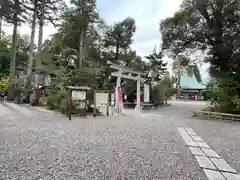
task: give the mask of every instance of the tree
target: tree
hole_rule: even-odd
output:
[[[67,32],[66,30],[64,39],[65,41],[69,41],[69,37],[72,41],[75,41],[75,46],[70,48],[74,48],[77,53],[78,51],[78,61],[76,61],[76,68],[83,67],[83,60],[85,60],[87,56],[88,48],[88,42],[91,32],[93,28],[93,24],[98,16],[96,10],[96,0],[81,0],[83,1],[72,0],[71,3],[73,6],[72,8],[68,8],[65,13],[65,22],[63,28],[64,29],[69,28],[73,30],[74,31]]]
[[[1,16],[0,19],[0,39],[2,35],[2,26],[3,20]]]
[[[136,30],[135,20],[132,18],[128,17],[122,21],[114,24],[114,25],[107,28],[104,39],[104,47],[108,49],[107,50],[108,52],[112,52],[113,54],[112,60],[113,60],[116,62],[120,63],[119,60],[120,54],[122,53],[129,48],[133,40],[133,36]]]
[[[177,89],[173,88],[173,80],[169,75],[165,75],[164,77],[153,86],[152,90],[151,94],[152,93],[153,102],[155,105],[156,106],[164,104],[167,104],[167,100],[174,94],[176,94],[176,90]]]
[[[83,4],[78,4],[78,1],[73,1],[73,7],[66,9],[63,14],[63,21],[59,28],[58,32],[54,35],[52,39],[47,41],[43,44],[42,50],[37,57],[38,61],[40,59],[44,61],[42,65],[43,66],[49,63],[53,65],[68,67],[69,68],[80,67],[80,59],[83,60],[83,55],[85,60],[83,66],[88,66],[95,62],[99,61],[101,59],[99,50],[96,43],[98,35],[96,31],[96,25],[98,25],[98,19],[97,14],[95,11],[95,1],[91,1],[92,5],[87,1],[81,3],[85,3],[87,7],[79,7]],[[83,42],[81,38],[84,38],[84,48],[81,47],[80,49],[80,44]],[[84,37],[79,37],[84,30]],[[88,15],[91,17],[83,17]],[[84,56],[82,53],[84,49]]]
[[[3,0],[5,1],[0,1],[0,16],[1,18],[6,15],[7,12],[10,8],[10,4],[9,0]]]
[[[31,32],[29,48],[28,55],[29,53],[29,59],[27,71],[27,77],[25,82],[25,86],[28,87],[31,85],[32,79],[32,75],[34,68],[35,64],[34,63],[35,58],[34,53],[35,45],[34,43],[37,21],[39,18],[39,31],[38,46],[38,50],[41,50],[43,33],[43,29],[44,21],[45,19],[53,23],[55,23],[53,21],[57,18],[52,14],[56,15],[58,11],[58,8],[61,8],[61,0],[50,0],[46,1],[40,0],[34,0],[30,2],[26,2],[22,3],[22,5],[28,13],[32,12],[31,27]]]
[[[167,63],[164,63],[162,58],[163,58],[162,52],[161,51],[157,53],[156,50],[157,49],[154,49],[152,54],[149,55],[145,57],[148,61],[147,66],[147,77],[146,77],[151,84],[153,84],[153,83],[161,80],[161,76],[166,72],[166,69]]]
[[[11,98],[11,100],[14,99],[14,96],[17,95],[17,85],[18,87],[21,83],[22,85],[22,80],[17,77],[12,77],[11,81],[9,79],[10,70],[11,54],[12,44],[10,43],[11,41],[9,40],[10,38],[3,36],[0,43],[0,80],[1,78],[1,77],[5,77],[4,80],[3,85],[2,89],[3,87],[4,92],[8,91],[8,99]],[[16,71],[21,70],[22,72],[23,64],[25,64],[27,62],[28,58],[26,50],[27,49],[26,44],[28,47],[28,43],[24,41],[26,40],[18,35],[17,34],[16,43]],[[10,88],[9,86],[9,82],[11,82],[11,86]],[[14,86],[14,90],[13,88]]]
[[[29,89],[31,85],[32,79],[33,64],[34,56],[34,42],[35,36],[36,22],[37,18],[38,4],[38,0],[33,0],[32,4],[33,8],[33,12],[31,25],[31,32],[29,48],[28,59],[28,63],[27,74],[25,82],[25,88]]]
[[[227,107],[227,109],[234,108],[231,98],[240,93],[236,87],[239,79],[240,68],[239,63],[240,52],[239,29],[240,17],[239,19],[240,2],[236,0],[227,0],[229,1],[221,0],[216,1],[214,0],[184,0],[180,11],[176,13],[173,17],[165,19],[161,24],[160,28],[163,36],[163,45],[164,49],[169,51],[171,55],[176,55],[182,52],[189,53],[198,50],[202,51],[206,56],[205,61],[209,63],[210,65],[209,71],[211,76],[216,79],[225,95],[219,101],[223,105]]]
[[[4,35],[0,41],[0,77],[3,76],[9,76],[10,72],[11,51],[12,47],[11,42],[9,37],[6,37]],[[27,51],[28,45],[28,41],[22,36],[21,38],[18,34],[16,40],[16,70],[22,70],[24,63],[25,65],[28,59]]]
[[[210,64],[212,68],[210,67],[211,73],[218,72],[222,71],[220,74],[229,72],[233,72],[234,68],[231,62],[233,57],[237,57],[238,50],[239,44],[237,40],[239,35],[236,33],[238,29],[239,18],[237,13],[231,13],[239,11],[239,2],[235,0],[226,1],[220,0],[219,1],[207,0],[203,1],[197,0],[195,1],[185,1],[180,12],[177,12],[173,18],[169,18],[162,22],[161,27],[164,43],[164,47],[169,49],[174,53],[191,49],[196,49],[207,50],[210,56],[207,60]]]
[[[16,69],[16,46],[17,32],[17,28],[19,25],[20,24],[26,21],[26,10],[23,5],[26,2],[24,2],[20,0],[13,0],[15,1],[10,0],[5,3],[6,10],[8,11],[4,11],[4,12],[2,15],[3,20],[6,20],[8,24],[9,23],[13,24],[13,29],[11,51],[10,73],[9,80],[9,85],[8,100],[13,99],[13,90],[12,85],[14,77],[15,79]]]
[[[37,10],[37,16],[39,27],[38,45],[38,51],[40,51],[42,46],[43,38],[43,29],[45,21],[51,22],[54,26],[57,26],[57,23],[60,19],[60,15],[61,17],[60,11],[64,8],[65,4],[64,4],[63,0],[40,0],[38,1]]]
[[[7,0],[3,1],[1,1],[0,4],[0,39],[2,35],[2,29],[3,17],[9,9],[9,1]]]
[[[9,42],[6,39],[2,38],[0,40],[0,77],[5,76],[9,74],[9,65],[10,51],[8,47]]]

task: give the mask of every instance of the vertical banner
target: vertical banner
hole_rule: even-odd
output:
[[[118,89],[118,112],[120,113],[124,113],[124,112],[123,109],[124,111],[123,104],[123,98],[122,89],[120,86]]]
[[[144,85],[144,102],[149,102],[149,85],[145,84]]]
[[[118,99],[119,105],[122,105],[123,103],[123,97],[121,96],[123,96],[122,92],[122,88],[120,86],[118,89]]]

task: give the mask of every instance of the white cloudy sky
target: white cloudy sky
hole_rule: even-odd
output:
[[[137,28],[134,37],[134,42],[132,46],[137,52],[139,55],[143,56],[147,55],[152,52],[154,46],[158,46],[161,42],[161,36],[159,30],[159,22],[163,19],[174,14],[179,8],[182,0],[114,0],[116,1],[110,0],[97,0],[97,7],[100,14],[105,20],[108,24],[112,24],[123,19],[128,16],[135,18]],[[51,34],[56,33],[56,28],[50,25],[46,25],[44,31],[44,39],[49,38]],[[23,34],[30,34],[30,30],[26,25],[25,27],[21,27],[20,32]],[[165,58],[166,61],[169,61],[169,70],[171,65],[171,60]],[[12,31],[10,27],[6,29],[7,33]],[[205,72],[206,66],[202,67],[202,71]],[[67,4],[71,0],[66,0]]]
[[[132,47],[137,51],[139,55],[143,56],[147,55],[151,53],[155,45],[159,46],[161,38],[159,30],[159,24],[160,20],[172,15],[173,13],[177,11],[180,5],[181,0],[130,0],[97,0],[97,8],[100,14],[105,20],[108,24],[112,24],[123,19],[128,16],[135,18],[137,28],[136,32],[134,36],[134,43]],[[51,34],[55,33],[57,29],[50,25],[46,25],[44,29],[44,39],[48,38]],[[25,34],[30,34],[30,28],[26,26],[20,28],[20,33]],[[5,29],[8,33],[12,33],[12,29],[13,28],[9,27]],[[66,0],[67,4],[70,0]],[[36,36],[37,39],[37,33]]]
[[[181,0],[166,0],[168,1],[162,0],[121,0],[117,1],[107,0],[98,0],[98,8],[100,13],[107,23],[112,23],[120,20],[125,18],[126,16],[130,16],[134,18],[136,22],[137,29],[134,38],[134,42],[133,47],[141,56],[148,55],[153,49],[155,45],[159,45],[161,38],[159,30],[159,24],[160,20],[172,15],[173,13],[177,11],[180,5]]]

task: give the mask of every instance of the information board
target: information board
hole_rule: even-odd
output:
[[[79,91],[73,90],[72,93],[72,98],[75,100],[85,100],[86,98],[86,91]]]

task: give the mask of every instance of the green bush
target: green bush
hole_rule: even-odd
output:
[[[157,83],[152,87],[152,93],[151,91],[153,102],[153,103],[155,106],[164,105],[162,104],[167,104],[167,100],[176,93],[177,89],[173,87],[172,80],[169,76],[165,76],[164,78]]]
[[[59,102],[58,97],[59,96],[57,96],[53,94],[52,94],[48,96],[47,95],[46,102],[46,106],[50,109],[54,110],[59,108],[58,100]]]
[[[65,113],[68,111],[69,101],[69,91],[67,90],[67,86],[73,85],[80,86],[88,86],[94,89],[95,87],[96,89],[97,85],[96,77],[92,74],[93,72],[91,68],[82,68],[80,69],[76,69],[72,71],[66,69],[62,69],[53,79],[52,85],[51,89],[47,90],[46,103],[47,108],[54,110],[59,110],[63,113]],[[74,113],[79,112],[77,109],[79,108],[76,102],[74,101],[73,100],[72,111]],[[91,103],[93,100],[93,91],[88,91],[87,94],[87,98]]]
[[[69,104],[69,97],[64,97],[66,98],[61,99],[60,107],[59,107],[61,112],[64,114],[67,113]]]

